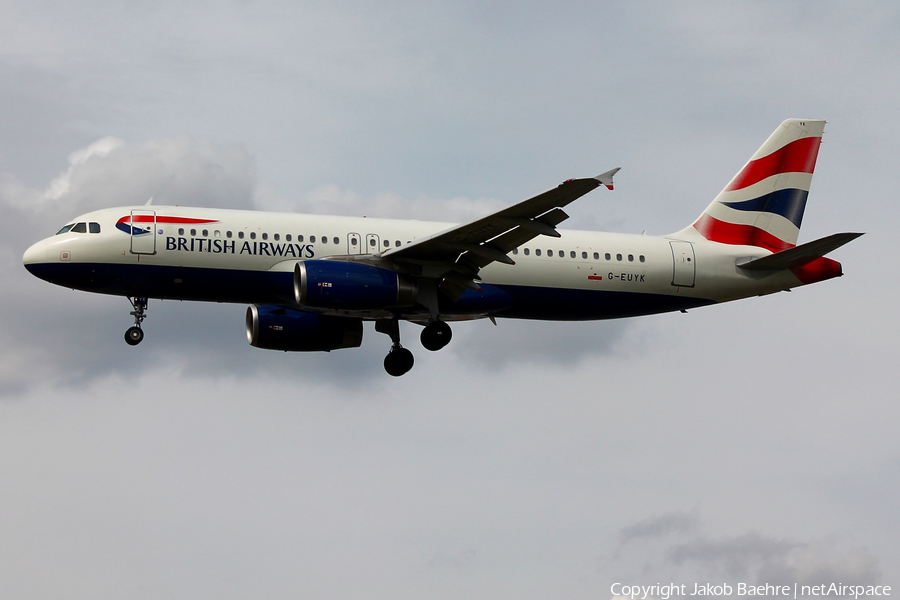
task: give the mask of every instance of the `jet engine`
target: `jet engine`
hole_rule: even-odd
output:
[[[294,270],[294,289],[295,299],[298,304],[311,307],[356,310],[361,310],[411,306],[415,304],[417,287],[414,281],[392,271],[360,263],[319,260],[299,261]]]
[[[288,351],[330,351],[336,349],[358,347],[362,344],[363,329],[361,319],[326,316],[273,306],[249,306],[246,315],[246,327],[248,340],[251,345],[258,348]]]

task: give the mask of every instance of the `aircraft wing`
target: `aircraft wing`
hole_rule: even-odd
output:
[[[613,190],[613,175],[620,170],[616,168],[595,177],[566,180],[557,187],[485,217],[426,237],[404,246],[388,250],[378,255],[378,261],[389,261],[423,277],[443,278],[441,291],[452,298],[458,298],[466,288],[480,289],[476,282],[479,270],[493,262],[515,264],[507,253],[539,235],[561,237],[555,227],[569,217],[561,208],[603,184]]]

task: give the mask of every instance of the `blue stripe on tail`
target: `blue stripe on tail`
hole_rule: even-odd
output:
[[[755,212],[767,212],[780,215],[791,221],[795,225],[800,228],[809,191],[789,188],[776,191],[750,200],[735,202],[723,202],[723,204],[737,210]]]

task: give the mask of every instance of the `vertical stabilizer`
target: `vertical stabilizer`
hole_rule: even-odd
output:
[[[694,224],[673,236],[693,238],[699,235],[708,240],[728,244],[757,246],[776,252],[796,246],[825,123],[825,120],[788,119],[781,124],[708,207]]]

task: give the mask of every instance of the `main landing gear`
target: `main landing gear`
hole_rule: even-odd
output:
[[[435,320],[425,326],[420,336],[420,340],[423,346],[430,351],[436,351],[441,349],[449,343],[452,337],[452,331],[449,325],[443,321]]]
[[[141,328],[141,323],[146,317],[146,312],[148,304],[148,297],[128,297],[134,310],[130,313],[134,318],[134,325],[127,330],[124,337],[126,342],[133,347],[138,344],[144,339],[144,334]]]
[[[408,372],[414,366],[414,358],[411,352],[400,344],[399,320],[396,318],[376,321],[376,330],[381,333],[385,333],[391,337],[392,346],[384,361],[384,368],[387,373],[392,376],[397,377],[401,376]]]
[[[414,364],[414,358],[411,352],[400,344],[399,320],[396,318],[376,321],[376,331],[389,335],[392,341],[392,346],[384,361],[385,370],[390,376],[399,377],[410,371]],[[444,321],[434,320],[423,329],[420,338],[423,347],[431,351],[440,350],[450,342],[452,335],[451,328]]]

